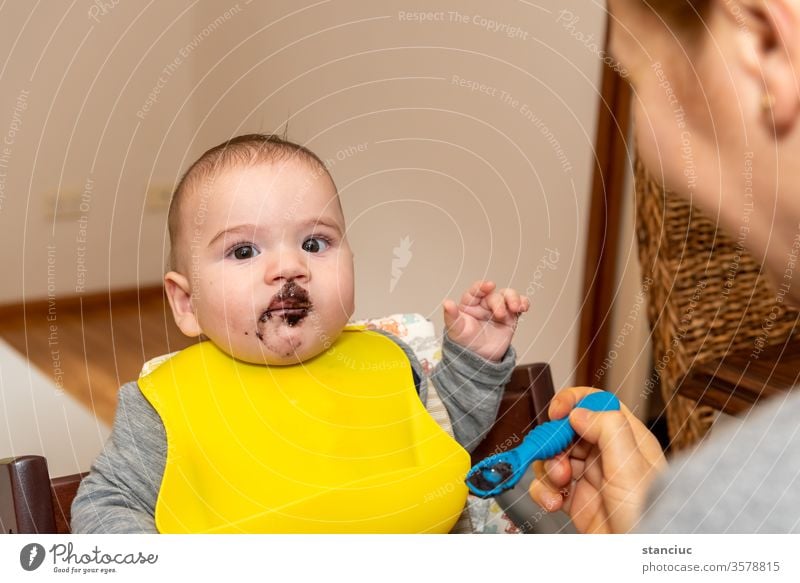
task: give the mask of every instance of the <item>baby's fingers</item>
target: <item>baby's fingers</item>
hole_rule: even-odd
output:
[[[462,295],[461,302],[462,306],[475,306],[480,305],[484,298],[494,290],[495,284],[490,281],[479,280],[473,283],[467,291]]]
[[[527,297],[521,296],[517,290],[510,288],[506,288],[498,291],[504,298],[506,305],[511,312],[515,314],[519,314],[528,310],[530,305],[530,303]]]
[[[506,301],[504,297],[501,293],[491,293],[486,299],[487,307],[492,313],[493,320],[504,321],[509,315],[506,305]]]
[[[516,290],[509,288],[505,288],[489,294],[485,299],[485,305],[492,314],[494,320],[506,323],[511,323],[522,313],[527,311],[530,306],[530,301],[525,297],[520,295]]]
[[[464,323],[460,310],[453,300],[447,299],[443,304],[443,311],[445,330],[449,333],[457,335],[463,331]]]

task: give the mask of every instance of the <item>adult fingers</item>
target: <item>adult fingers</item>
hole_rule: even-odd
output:
[[[592,387],[571,387],[562,390],[555,394],[549,406],[548,413],[551,420],[560,419],[565,417],[573,410],[580,399],[589,394],[600,390]]]

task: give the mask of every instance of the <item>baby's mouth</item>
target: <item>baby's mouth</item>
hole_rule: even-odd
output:
[[[294,327],[306,317],[312,308],[308,292],[293,282],[289,282],[275,295],[267,308],[258,319],[261,324],[276,320],[284,323],[290,327]]]

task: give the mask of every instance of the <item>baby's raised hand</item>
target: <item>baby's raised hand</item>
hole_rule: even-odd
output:
[[[529,300],[513,289],[503,289],[495,291],[495,283],[488,281],[476,281],[462,297],[459,305],[448,298],[443,304],[446,333],[452,341],[475,352],[487,360],[498,362],[502,359],[510,345],[519,315],[527,311],[530,306]]]

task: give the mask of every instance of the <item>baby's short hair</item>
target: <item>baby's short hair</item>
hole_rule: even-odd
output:
[[[187,192],[193,191],[200,185],[213,179],[217,172],[236,166],[243,166],[255,163],[270,163],[289,160],[294,157],[298,157],[325,174],[333,181],[324,162],[308,148],[275,134],[255,134],[238,135],[208,150],[193,163],[181,178],[172,196],[168,214],[168,227],[170,242],[170,269],[177,269],[176,249],[181,227],[180,209]]]

